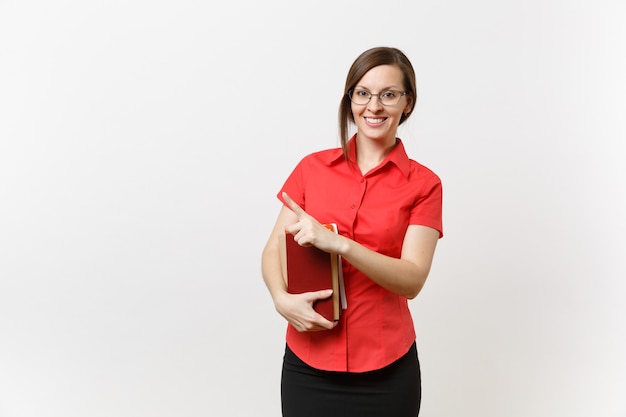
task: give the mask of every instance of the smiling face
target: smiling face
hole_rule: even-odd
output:
[[[395,144],[396,132],[403,113],[409,112],[411,104],[410,96],[402,96],[396,105],[383,105],[380,101],[378,94],[382,94],[388,91],[405,92],[403,72],[397,66],[387,65],[380,65],[369,70],[359,81],[355,86],[355,90],[363,90],[373,94],[368,104],[361,105],[352,103],[351,108],[357,129],[357,138],[380,141],[387,145]]]

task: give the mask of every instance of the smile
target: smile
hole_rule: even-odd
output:
[[[385,118],[371,118],[365,117],[365,121],[370,124],[378,124],[382,123],[387,119]]]

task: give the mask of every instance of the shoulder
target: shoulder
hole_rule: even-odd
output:
[[[409,159],[410,176],[412,179],[416,179],[433,183],[441,183],[441,179],[439,177],[436,173],[426,166],[412,159]]]
[[[318,151],[311,153],[303,157],[300,162],[300,165],[318,165],[316,164],[330,165],[339,159],[343,158],[343,152],[341,148],[332,148]]]

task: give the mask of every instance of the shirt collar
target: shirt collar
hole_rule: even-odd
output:
[[[400,138],[396,138],[397,143],[396,145],[379,166],[379,168],[389,163],[393,163],[403,174],[404,176],[408,178],[410,170],[410,161]],[[348,154],[348,158],[351,164],[356,164],[356,142],[355,140],[356,134],[347,142]],[[325,163],[330,166],[345,159],[342,150],[338,148],[338,152],[330,154]]]

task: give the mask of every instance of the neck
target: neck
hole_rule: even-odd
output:
[[[360,171],[364,174],[379,165],[385,158],[395,147],[397,142],[394,136],[391,140],[384,141],[360,140],[357,134],[356,141],[356,158]]]

